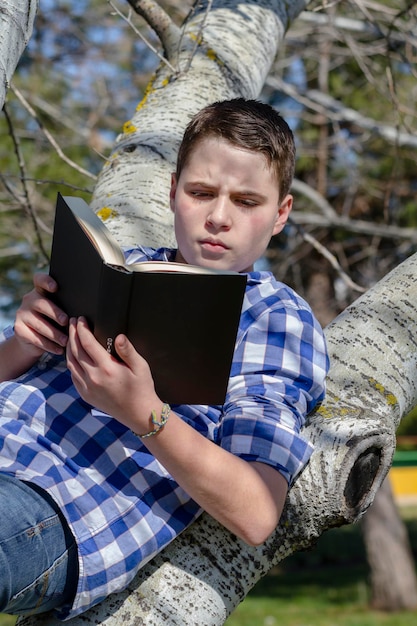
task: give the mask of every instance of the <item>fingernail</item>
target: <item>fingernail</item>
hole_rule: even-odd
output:
[[[120,348],[124,349],[127,345],[126,336],[121,334],[121,335],[118,336],[117,340],[119,348]]]

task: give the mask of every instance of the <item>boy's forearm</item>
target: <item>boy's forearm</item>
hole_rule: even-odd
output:
[[[232,532],[248,543],[256,545],[265,541],[278,523],[287,493],[287,483],[283,476],[274,468],[261,463],[250,463],[221,448],[203,436],[173,413],[164,427],[156,436],[144,440],[145,444],[154,455],[193,499],[206,511]]]
[[[15,335],[0,344],[0,382],[11,379],[12,379],[20,375],[29,369],[37,361],[38,357],[25,353],[21,348],[17,341]]]

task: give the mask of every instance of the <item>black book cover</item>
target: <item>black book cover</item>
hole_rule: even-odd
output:
[[[156,391],[163,401],[173,404],[222,404],[225,398],[247,276],[232,272],[189,273],[185,270],[178,272],[148,271],[130,271],[128,267],[113,266],[106,263],[79,222],[75,214],[80,203],[80,198],[64,197],[58,194],[51,255],[50,274],[57,282],[59,287],[53,299],[70,317],[82,315],[86,317],[95,336],[105,348],[111,350],[114,339],[119,333],[125,333],[138,351],[149,363],[155,383]]]

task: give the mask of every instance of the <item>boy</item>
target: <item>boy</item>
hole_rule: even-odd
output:
[[[204,510],[249,544],[260,544],[271,534],[279,520],[289,486],[310,458],[311,446],[298,434],[305,417],[323,397],[328,362],[323,334],[306,303],[267,272],[253,272],[253,264],[263,253],[271,237],[283,230],[294,201],[289,193],[294,167],[295,150],[292,134],[285,122],[269,105],[239,99],[212,104],[196,115],[185,131],[171,185],[170,200],[179,250],[139,248],[127,251],[128,261],[164,259],[248,273],[248,281],[225,405],[221,406],[168,406],[156,395],[149,366],[122,334],[114,341],[122,362],[111,357],[95,340],[83,318],[71,320],[47,298],[57,287],[50,276],[36,274],[34,290],[25,297],[17,314],[14,332],[8,331],[0,352],[0,418],[0,572],[0,611],[20,614],[57,609],[61,619],[75,616],[128,584],[139,568],[191,523]]]

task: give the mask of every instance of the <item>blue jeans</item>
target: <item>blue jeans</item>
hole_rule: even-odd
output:
[[[74,539],[66,523],[54,502],[45,492],[37,487],[0,473],[0,612],[18,615],[25,615],[45,612],[72,602],[76,589],[78,577],[77,551]]]

